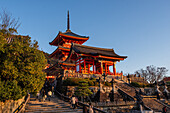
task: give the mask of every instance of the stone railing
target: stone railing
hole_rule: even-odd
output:
[[[24,101],[24,99],[25,97],[22,98],[17,100],[7,100],[4,102],[0,102],[0,113],[12,113],[16,111],[16,109],[17,109],[21,106]]]
[[[63,100],[68,102],[72,99],[70,98],[66,96],[65,96],[57,91],[56,92],[57,96]],[[93,110],[99,113],[107,113],[107,112],[99,109],[95,107],[93,107]],[[82,103],[84,102],[78,101],[78,105],[80,106],[82,106],[85,107],[83,106],[89,107],[89,105]]]
[[[28,101],[30,96],[28,94],[25,98],[25,95],[23,98],[16,100],[8,100],[5,102],[0,102],[0,113],[21,113],[21,112],[25,107],[25,106]]]
[[[100,102],[94,103],[94,106],[99,107],[105,107],[105,106],[109,107],[118,106],[122,106],[135,105],[136,102],[134,101],[126,101],[128,102],[120,101],[114,102],[116,101],[112,102]]]
[[[0,113],[11,113],[15,112],[15,111],[23,102],[25,97],[22,98],[17,100],[7,100],[4,102],[0,102]]]
[[[122,95],[126,95],[128,100],[133,101],[135,101],[135,98],[133,97],[125,91],[119,87],[117,85],[116,88],[118,88],[118,92]]]
[[[25,110],[26,103],[27,104],[30,99],[30,94],[27,94],[26,99],[25,97],[25,101],[22,105],[22,107],[18,108],[18,112],[16,113],[23,113],[21,112]]]
[[[85,78],[89,78],[93,77],[94,78],[98,78],[102,76],[102,74],[98,73],[100,74],[94,73],[95,74],[91,73],[79,73],[77,72],[73,73],[67,72],[64,76],[64,78],[66,78],[70,77],[68,78],[72,77]],[[121,73],[116,73],[116,75],[112,74],[108,74],[106,78],[107,80],[107,78],[110,79],[114,78],[115,79],[121,79],[122,81],[123,77],[123,74]]]
[[[155,101],[163,105],[164,107],[165,105],[170,112],[170,106],[165,104],[159,100],[155,99],[154,98]]]

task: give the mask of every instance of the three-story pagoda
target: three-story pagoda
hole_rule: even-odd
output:
[[[116,54],[113,49],[100,48],[82,45],[85,42],[90,38],[87,36],[81,36],[72,32],[70,29],[69,13],[68,11],[67,24],[67,28],[66,32],[59,32],[55,39],[51,42],[48,44],[55,46],[57,46],[57,49],[48,57],[55,59],[56,59],[56,64],[55,64],[51,67],[47,69],[49,73],[47,74],[54,77],[55,76],[63,75],[65,77],[77,77],[84,76],[88,77],[92,75],[100,75],[104,74],[108,75],[119,76],[123,74],[124,73],[117,73],[116,70],[115,63],[123,60],[127,58],[127,56],[121,56]],[[112,67],[112,71],[111,68],[109,68]]]

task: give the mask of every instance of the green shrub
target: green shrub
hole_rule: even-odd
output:
[[[17,81],[15,80],[11,81],[9,81],[3,82],[5,81],[0,81],[0,88],[1,86],[0,96],[0,98],[1,96],[0,101],[11,100],[17,100],[21,98],[22,98],[22,94],[21,87],[17,85]]]
[[[169,81],[165,83],[168,85],[170,85],[170,81]]]
[[[147,87],[148,84],[145,84],[137,82],[132,82],[131,85],[135,87]]]
[[[96,78],[91,77],[90,80],[95,81],[96,81]]]
[[[97,85],[96,80],[94,79],[84,78],[86,79],[78,78],[67,78],[67,79],[63,81],[63,85],[66,86],[76,86],[80,85],[80,81],[86,81],[87,82],[89,86],[93,86]]]
[[[99,82],[94,81],[94,86],[99,86]]]
[[[94,86],[94,81],[88,80],[89,87],[90,86]]]
[[[137,82],[131,82],[131,85],[135,87],[141,87],[139,83]]]
[[[89,88],[88,81],[84,79],[84,80],[79,81],[79,87],[78,85],[76,92],[75,90],[75,95],[79,96],[80,98],[81,96],[84,97],[92,95],[92,93],[90,89]]]
[[[110,84],[107,80],[105,83],[105,86],[111,86],[111,82]]]
[[[152,84],[147,84],[146,87],[154,87],[156,85]]]
[[[91,79],[87,79],[89,87],[90,86],[95,86],[96,79],[94,78],[89,78]]]
[[[67,79],[63,81],[63,85],[66,86],[75,86],[79,85],[79,79],[77,78],[67,78]]]

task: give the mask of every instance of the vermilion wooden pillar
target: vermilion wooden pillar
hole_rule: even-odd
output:
[[[109,66],[108,64],[107,67],[108,73],[110,76]]]
[[[86,73],[86,67],[85,58],[84,61],[84,73]]]
[[[105,73],[107,76],[107,63],[105,63]]]
[[[113,63],[113,72],[115,76],[116,74],[116,70],[115,63]]]
[[[94,73],[94,58],[93,60],[93,75]]]
[[[79,71],[81,74],[81,68],[80,59],[79,62]]]
[[[90,64],[88,64],[88,73],[90,73]]]
[[[75,68],[75,72],[77,72],[77,63],[76,61]]]
[[[103,63],[101,61],[101,74],[103,74]]]

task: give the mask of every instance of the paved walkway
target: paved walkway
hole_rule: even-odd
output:
[[[25,109],[25,113],[82,113],[82,109],[78,108],[79,109],[71,109],[70,107],[71,105],[67,102],[63,102],[65,101],[61,100],[57,97],[52,97],[50,101],[46,100],[45,102],[41,102],[35,98],[34,99],[33,96],[27,104]]]

